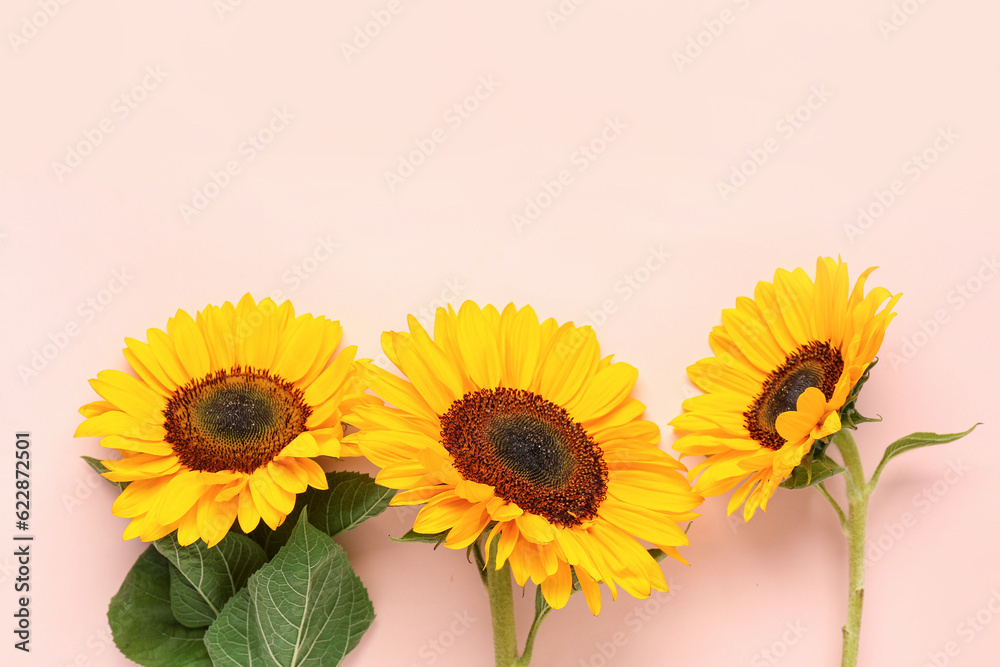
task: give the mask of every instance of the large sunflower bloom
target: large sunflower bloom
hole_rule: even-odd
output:
[[[342,444],[341,414],[355,403],[367,401],[354,371],[355,346],[333,355],[341,336],[340,323],[309,315],[295,316],[291,304],[264,299],[258,305],[248,293],[237,305],[208,306],[193,318],[181,309],[167,324],[167,331],[149,329],[146,343],[127,337],[124,355],[138,377],[116,370],[103,370],[89,383],[104,400],[85,405],[79,410],[87,419],[76,429],[76,437],[101,436],[101,445],[121,451],[123,458],[103,461],[108,480],[128,483],[113,505],[114,515],[131,519],[123,537],[152,541],[175,531],[183,546],[202,539],[212,547],[224,537],[237,518],[243,531],[251,531],[262,521],[274,530],[294,507],[296,495],[309,487],[327,489],[325,474],[313,457],[358,455],[357,448]]]
[[[722,494],[740,484],[727,505],[729,514],[745,502],[744,517],[748,521],[758,507],[764,510],[773,492],[818,441],[841,430],[840,414],[854,387],[875,358],[899,297],[879,286],[864,294],[865,281],[875,266],[864,271],[849,294],[848,268],[842,261],[819,257],[817,263],[815,284],[802,269],[776,271],[773,283],[758,282],[753,300],[744,296],[722,314],[722,325],[714,328],[708,339],[715,354],[687,368],[690,379],[706,393],[684,401],[685,413],[670,422],[681,435],[673,447],[684,455],[704,455],[708,457],[690,471],[692,478],[698,475],[695,491],[707,496]]]
[[[450,308],[437,310],[433,339],[411,315],[408,320],[410,332],[384,332],[382,342],[385,353],[408,380],[364,362],[360,371],[375,393],[394,407],[373,404],[357,407],[351,418],[360,431],[347,437],[380,469],[376,482],[399,490],[393,505],[424,505],[414,521],[414,531],[431,535],[447,531],[445,545],[456,550],[470,546],[488,529],[487,546],[496,539],[496,570],[508,562],[519,586],[533,579],[552,608],[564,607],[571,592],[574,571],[593,614],[600,612],[599,580],[605,582],[617,596],[616,584],[636,597],[647,597],[652,589],[667,590],[662,570],[636,537],[683,561],[675,547],[689,542],[676,522],[691,520],[702,498],[693,493],[680,463],[657,447],[659,427],[640,418],[645,406],[629,395],[638,376],[635,367],[602,356],[593,329],[548,320],[540,324],[532,308],[509,305],[502,312],[467,301],[457,314]]]

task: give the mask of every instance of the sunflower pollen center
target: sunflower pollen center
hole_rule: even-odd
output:
[[[455,466],[465,479],[493,486],[497,496],[515,503],[525,511],[539,515],[558,526],[571,527],[596,517],[597,510],[607,493],[607,468],[600,449],[579,423],[573,422],[564,409],[531,392],[506,387],[470,392],[454,403],[441,418],[443,445],[455,459]]]
[[[815,341],[801,347],[786,359],[785,363],[770,373],[764,383],[761,392],[744,414],[745,424],[751,437],[765,447],[775,450],[779,449],[787,442],[776,430],[776,419],[783,413],[796,410],[798,399],[805,390],[811,387],[820,389],[827,400],[831,398],[845,366],[840,352],[825,342]]]
[[[181,387],[165,409],[166,441],[171,443],[180,461],[190,469],[211,472],[232,470],[250,473],[274,459],[281,450],[305,429],[311,409],[303,403],[302,392],[291,384],[266,372],[249,369],[244,371],[237,367],[231,371],[221,371]]]
[[[493,444],[496,455],[518,474],[531,483],[545,488],[554,489],[560,488],[571,475],[576,463],[559,441],[557,432],[543,421],[520,415],[515,416],[503,415],[493,419],[486,428],[487,439]]]

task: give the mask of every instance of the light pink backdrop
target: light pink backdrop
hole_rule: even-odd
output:
[[[603,349],[637,366],[648,417],[665,426],[692,390],[683,369],[708,353],[707,334],[724,309],[779,267],[813,266],[817,255],[843,256],[853,271],[880,264],[872,282],[904,293],[861,407],[886,419],[858,432],[869,472],[890,440],[915,430],[953,431],[987,422],[965,441],[906,455],[890,465],[871,504],[871,552],[861,653],[863,666],[923,665],[955,641],[948,665],[996,666],[1000,649],[1000,583],[996,445],[998,268],[998,5],[985,0],[806,3],[789,0],[468,2],[165,2],[7,0],[0,12],[3,107],[0,198],[4,385],[1,544],[12,543],[14,432],[27,428],[33,437],[32,654],[12,650],[12,547],[0,546],[0,663],[63,667],[129,664],[108,641],[105,607],[143,545],[119,539],[126,522],[109,514],[114,493],[77,458],[100,453],[96,440],[73,440],[78,406],[95,398],[86,380],[103,368],[123,368],[122,339],[163,325],[176,309],[278,292],[300,311],[336,317],[365,356],[379,356],[378,335],[444,300],[532,304],[540,315],[596,324]],[[537,665],[837,665],[845,606],[846,552],[834,515],[817,492],[778,492],[768,511],[747,525],[724,515],[725,499],[711,499],[691,531],[690,566],[664,565],[675,595],[649,603],[622,596],[595,620],[579,598],[548,619],[535,649]],[[486,597],[463,554],[389,542],[413,516],[394,509],[341,540],[373,597],[378,619],[346,665],[490,665],[491,639]],[[422,145],[415,168],[390,187],[385,176]],[[30,378],[18,370],[44,351],[53,357]],[[517,608],[523,636],[530,618],[531,596]]]

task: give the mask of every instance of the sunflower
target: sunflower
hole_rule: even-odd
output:
[[[359,371],[376,394],[394,407],[375,403],[355,408],[351,423],[361,430],[345,438],[381,469],[375,481],[398,492],[393,505],[424,505],[415,518],[413,531],[426,534],[448,533],[443,544],[457,550],[473,545],[489,528],[486,549],[496,540],[496,570],[508,563],[520,587],[531,577],[553,608],[564,607],[572,590],[574,573],[595,616],[600,611],[599,581],[607,584],[616,598],[616,584],[635,597],[647,597],[652,589],[666,590],[666,582],[656,561],[636,538],[645,540],[683,562],[675,547],[688,543],[676,522],[691,520],[702,498],[692,492],[681,463],[658,448],[659,427],[639,418],[646,407],[629,395],[638,376],[635,367],[603,357],[592,329],[550,319],[540,324],[531,307],[498,309],[466,302],[457,313],[450,307],[437,309],[433,339],[412,315],[408,319],[410,332],[385,332],[381,341],[386,355],[409,380],[401,378],[365,361]]]
[[[355,346],[347,348],[332,358],[341,336],[340,323],[309,315],[295,316],[289,301],[278,306],[269,298],[258,303],[247,293],[237,305],[208,306],[194,318],[181,309],[167,322],[167,331],[149,329],[146,343],[127,337],[124,356],[139,378],[118,370],[103,370],[89,383],[104,400],[87,404],[79,410],[87,419],[76,429],[76,437],[101,436],[101,445],[121,452],[122,458],[103,461],[108,480],[128,483],[113,505],[113,514],[130,520],[123,537],[153,541],[175,531],[182,546],[202,539],[214,547],[238,519],[243,532],[251,531],[262,521],[274,530],[294,507],[296,496],[309,486],[327,489],[325,474],[313,457],[359,455],[355,447],[342,444],[341,412],[367,400],[354,371]]]
[[[899,296],[879,286],[864,294],[865,281],[875,267],[865,270],[849,293],[848,267],[841,261],[820,257],[817,262],[815,284],[803,269],[776,271],[773,283],[758,282],[754,299],[739,297],[734,308],[723,310],[721,326],[716,326],[708,338],[715,356],[704,359],[686,369],[691,380],[706,393],[684,401],[684,413],[670,423],[681,435],[673,447],[684,455],[707,455],[706,459],[691,470],[690,477],[698,476],[695,491],[707,496],[723,494],[742,482],[728,503],[729,514],[745,502],[744,517],[748,521],[759,505],[764,511],[772,493],[817,442],[841,430],[840,412],[878,351]]]

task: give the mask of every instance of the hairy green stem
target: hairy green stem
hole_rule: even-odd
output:
[[[517,646],[512,589],[512,579],[509,563],[505,563],[501,569],[495,570],[495,555],[487,559],[486,578],[492,619],[496,667],[512,667],[518,663]]]
[[[858,449],[852,436],[848,430],[843,429],[833,436],[833,442],[841,453],[847,472],[846,476],[848,509],[846,520],[843,525],[848,542],[849,566],[849,582],[847,616],[843,631],[842,667],[856,667],[858,657],[864,588],[865,562],[865,547],[868,504],[872,489],[865,477]]]
[[[527,667],[530,663],[533,651],[533,647],[536,636],[542,622],[553,608],[546,606],[541,612],[537,611],[525,643],[524,651],[516,663],[516,667]]]

